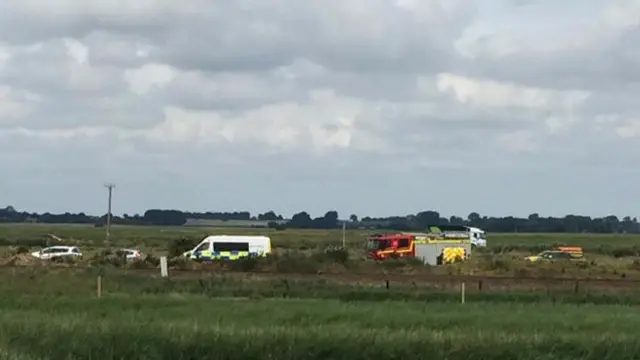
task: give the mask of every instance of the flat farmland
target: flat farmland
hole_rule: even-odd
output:
[[[289,229],[282,231],[267,229],[259,229],[180,227],[112,226],[110,239],[113,243],[122,246],[140,246],[152,248],[164,248],[170,241],[182,238],[201,239],[208,235],[225,234],[267,235],[271,237],[275,247],[304,249],[342,244],[342,230]],[[625,248],[640,247],[640,234],[569,234],[489,233],[488,238],[489,248],[512,247],[539,247],[563,244],[583,246],[586,251],[605,247],[616,248]],[[104,244],[106,229],[87,225],[10,224],[0,224],[0,245],[35,242],[41,240],[50,233],[70,242],[88,246],[100,246]],[[369,234],[384,231],[364,230],[347,230],[346,235],[347,246],[361,247]]]
[[[113,246],[139,249],[150,256],[148,264],[122,264],[116,259],[104,259],[106,228],[81,225],[5,224],[0,226],[0,266],[33,265],[37,260],[29,256],[28,252],[59,243],[48,235],[54,235],[62,240],[63,244],[80,246],[85,257],[72,266],[92,266],[98,264],[131,267],[157,268],[158,256],[170,256],[170,268],[178,270],[194,270],[219,271],[223,268],[232,270],[280,273],[300,273],[401,274],[501,276],[518,278],[535,277],[573,277],[603,279],[640,279],[640,235],[554,234],[503,234],[497,233],[488,235],[488,248],[475,250],[469,260],[459,263],[441,266],[423,266],[415,261],[387,261],[382,264],[377,264],[367,260],[363,245],[368,235],[375,232],[364,230],[348,230],[345,235],[347,255],[338,259],[327,256],[323,251],[328,247],[342,245],[342,230],[309,230],[289,229],[282,231],[262,229],[116,226],[112,226],[110,239]],[[177,255],[191,248],[206,236],[214,234],[230,234],[267,235],[271,237],[274,249],[271,259],[252,264],[204,265],[181,259]],[[555,244],[575,245],[584,247],[587,263],[529,263],[522,258],[527,255],[532,255],[549,248]]]
[[[364,259],[363,243],[370,231],[346,231],[347,257],[331,257],[324,250],[329,246],[342,244],[342,231],[133,227],[113,226],[110,239],[115,246],[140,248],[153,257],[175,251],[176,244],[191,244],[210,234],[263,234],[271,236],[276,251],[267,259],[202,264],[174,257],[170,259],[170,278],[161,278],[155,260],[127,263],[104,255],[105,228],[77,225],[0,225],[0,247],[3,253],[0,274],[0,359],[13,360],[137,359],[160,360],[215,358],[222,359],[451,359],[547,359],[620,360],[637,358],[640,348],[633,334],[639,320],[635,306],[640,305],[640,268],[635,250],[640,247],[640,237],[621,235],[553,234],[489,234],[489,249],[474,252],[468,261],[440,266],[425,266],[414,261],[394,260],[377,263]],[[589,260],[581,263],[538,264],[522,261],[522,256],[556,244],[583,245]],[[86,258],[76,263],[39,262],[24,252],[55,244],[49,234],[81,247]]]
[[[635,334],[640,317],[635,309],[625,306],[606,305],[510,304],[479,303],[462,305],[408,301],[376,302],[352,302],[312,299],[213,299],[201,296],[186,295],[154,296],[115,296],[98,299],[85,297],[52,297],[3,296],[0,302],[0,358],[8,360],[46,359],[57,360],[104,359],[124,359],[169,360],[214,358],[219,359],[330,359],[334,360],[387,359],[448,359],[452,360],[493,359],[619,360],[636,359],[640,349]]]

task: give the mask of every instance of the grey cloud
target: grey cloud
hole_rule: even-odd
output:
[[[640,91],[640,85],[632,81],[624,84],[616,89],[612,89],[609,91],[599,91],[586,102],[581,110],[584,115],[603,114],[616,114],[624,116],[635,117],[640,111],[640,103],[637,95]]]
[[[609,125],[596,132],[598,113],[620,119],[638,117],[637,88],[635,29],[618,39],[578,52],[563,48],[546,54],[523,50],[499,59],[481,53],[473,63],[455,52],[453,43],[473,20],[483,2],[416,0],[414,9],[398,9],[387,0],[353,0],[331,3],[287,0],[198,2],[199,10],[171,8],[160,0],[140,13],[129,7],[118,17],[108,3],[86,0],[84,10],[60,16],[38,12],[36,0],[24,0],[19,11],[9,3],[0,4],[0,44],[42,44],[41,52],[17,52],[0,71],[0,84],[39,95],[40,101],[24,119],[2,123],[0,130],[0,165],[11,177],[0,177],[0,187],[15,189],[4,201],[29,210],[104,211],[102,182],[116,181],[117,212],[136,212],[149,207],[263,211],[271,207],[288,215],[303,208],[317,214],[336,207],[341,211],[382,215],[436,208],[446,213],[463,215],[472,211],[495,213],[629,211],[635,205],[615,203],[621,192],[610,185],[590,200],[584,194],[607,185],[603,171],[621,182],[619,189],[631,189],[630,165],[640,150],[636,139],[620,140]],[[587,90],[593,95],[570,112],[553,102],[546,108],[514,106],[507,99],[515,90],[498,91],[487,106],[481,98],[493,89],[470,82],[460,87],[459,94],[440,92],[436,75],[441,72],[478,77],[513,85]],[[165,106],[204,111],[190,131],[209,141],[201,142],[188,138],[172,141],[139,134],[164,122]],[[175,67],[175,79],[137,94],[128,89],[123,72],[154,62]],[[351,147],[314,148],[310,128],[350,135]],[[74,37],[89,48],[90,68],[72,65],[61,38]],[[268,147],[278,128],[300,130],[298,147]],[[241,139],[229,142],[203,126],[215,120],[233,129]],[[176,118],[164,135],[177,138],[192,119]],[[546,121],[554,117],[571,125],[552,134]],[[519,152],[507,147],[530,141],[537,149]],[[319,101],[312,96],[317,88],[335,91]],[[243,139],[242,130],[252,134]]]
[[[53,2],[43,3],[37,0],[25,0],[18,3],[11,3],[7,2],[0,4],[0,31],[3,35],[3,40],[13,44],[27,44],[67,37],[82,38],[96,31],[108,31],[115,34],[126,35],[135,34],[146,38],[160,39],[169,28],[165,25],[186,14],[177,10],[184,6],[177,7],[177,3],[152,1],[141,4],[106,3],[92,0],[84,1],[81,7],[75,1]],[[203,2],[196,0],[192,0],[189,4],[194,5]],[[176,5],[175,9],[171,9],[171,5]]]
[[[567,46],[558,48],[554,51],[547,51],[528,49],[525,43],[521,51],[498,57],[485,50],[480,50],[475,59],[464,66],[460,72],[475,76],[486,76],[497,80],[510,82],[514,81],[529,86],[570,90],[577,89],[587,89],[599,91],[617,91],[621,85],[640,81],[640,71],[637,66],[640,62],[640,52],[636,45],[640,36],[640,30],[634,27],[615,33],[616,30],[605,28],[596,33],[592,28],[591,39],[579,29],[572,33],[575,38],[583,38],[584,45],[574,46],[567,40]],[[493,41],[493,37],[500,37],[500,35],[486,36],[478,40],[479,49],[486,49],[482,44]],[[560,39],[566,39],[568,34],[564,34]],[[553,38],[547,40],[553,45]]]
[[[28,89],[36,93],[46,93],[48,97],[91,96],[99,96],[125,90],[125,85],[121,78],[118,69],[107,67],[91,70],[79,64],[73,64],[62,39],[46,43],[34,50],[21,50],[14,52],[0,73],[0,82],[8,83],[15,87],[22,89]]]
[[[91,60],[92,64],[101,65],[109,65],[121,68],[136,68],[142,66],[148,62],[146,55],[152,46],[150,40],[138,34],[120,34],[103,30],[97,30],[91,32],[84,37],[80,37],[83,41],[84,45],[88,47],[91,55]]]
[[[310,4],[291,1],[277,2],[280,6],[271,6],[270,2],[254,8],[239,7],[239,2],[222,3],[208,12],[204,10],[200,21],[191,21],[183,24],[169,34],[163,47],[155,49],[152,53],[153,58],[169,62],[176,66],[189,69],[205,69],[216,72],[222,69],[243,70],[264,69],[287,63],[296,57],[303,56],[317,63],[336,70],[351,72],[401,72],[432,71],[446,67],[455,55],[451,42],[461,31],[469,16],[450,17],[434,15],[421,18],[415,13],[391,10],[387,1],[370,1],[360,10],[368,10],[363,14],[352,12],[355,6],[364,6],[362,2],[350,0],[342,3],[322,8]],[[424,26],[430,26],[430,31],[424,31]],[[441,26],[433,27],[432,22],[436,22]],[[238,18],[243,18],[243,22],[234,22]]]

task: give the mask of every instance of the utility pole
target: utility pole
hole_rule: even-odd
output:
[[[343,221],[342,232],[342,244],[344,249],[346,249],[346,221]]]
[[[111,219],[112,213],[111,215],[112,205],[112,191],[114,187],[115,189],[115,184],[110,183],[104,185],[108,190],[108,210],[107,214],[106,233],[106,243],[107,247],[110,247],[110,233]]]

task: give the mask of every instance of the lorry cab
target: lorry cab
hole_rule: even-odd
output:
[[[480,228],[462,225],[452,225],[436,225],[428,227],[429,233],[436,234],[441,234],[445,238],[458,238],[465,237],[469,239],[473,247],[486,247],[487,243],[486,232]]]
[[[204,239],[191,250],[184,253],[183,256],[191,259],[208,261],[217,259],[226,260],[235,260],[246,257],[255,256],[266,256],[271,253],[271,241],[269,237],[265,236],[242,236],[220,235],[209,236]]]
[[[476,227],[468,227],[471,242],[473,246],[480,247],[486,247],[487,245],[486,232],[483,230]]]

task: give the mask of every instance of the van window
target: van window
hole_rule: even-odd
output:
[[[202,243],[201,245],[196,248],[195,252],[201,252],[207,250],[209,247],[209,243],[205,242],[206,243]]]
[[[221,242],[214,242],[213,245],[214,251],[220,252],[233,251],[249,251],[249,244],[245,242],[246,243],[241,243]]]
[[[398,242],[398,248],[405,248],[409,247],[409,239],[400,239]]]

